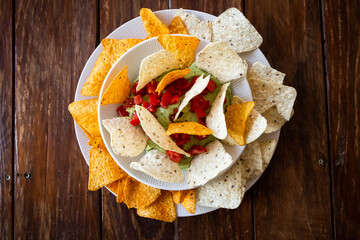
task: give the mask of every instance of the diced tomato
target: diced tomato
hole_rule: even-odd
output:
[[[213,92],[217,87],[217,85],[214,81],[210,79],[210,80],[206,88],[209,92]]]
[[[190,141],[190,135],[184,134],[172,134],[171,137],[176,143],[178,146],[182,146]]]
[[[179,101],[180,97],[178,95],[174,95],[171,100],[170,103],[170,105],[174,104],[179,103]]]
[[[152,81],[146,85],[146,89],[148,94],[154,94],[158,84],[158,82],[154,81]]]
[[[198,109],[195,109],[195,111],[197,115],[197,116],[199,119],[205,117],[206,117],[206,113],[204,109],[200,108],[196,108]]]
[[[198,135],[196,136],[197,140],[202,140],[208,137],[208,135]]]
[[[157,106],[160,102],[159,96],[155,93],[153,94],[149,94],[149,101],[152,105]]]
[[[151,104],[150,102],[149,107],[147,107],[147,110],[152,113],[155,113],[156,111],[156,106]]]
[[[166,109],[168,106],[172,98],[172,94],[170,90],[170,89],[168,90],[163,94],[162,99],[160,103],[161,106]]]
[[[125,107],[126,109],[129,108],[133,106],[133,100],[131,99],[127,99],[125,103]]]
[[[165,151],[168,156],[169,156],[170,160],[174,161],[175,162],[179,162],[181,160],[182,154],[180,154],[176,152],[168,150]]]
[[[175,89],[178,90],[188,91],[191,87],[192,86],[188,81],[188,80],[184,78],[180,78],[182,79],[179,79],[173,82],[172,85],[174,85]]]
[[[131,92],[136,95],[140,95],[143,96],[146,94],[146,90],[147,89],[143,88],[139,91],[136,91],[136,88],[138,84],[138,80],[131,89]]]
[[[169,119],[172,123],[173,122],[176,114],[178,110],[178,108],[174,108],[173,110],[173,114],[169,115]]]
[[[124,117],[129,116],[129,114],[126,110],[126,109],[125,105],[120,105],[117,109],[117,111],[119,115],[119,116]]]
[[[196,145],[192,146],[188,152],[192,155],[197,155],[208,151],[207,150],[206,148],[199,145]]]
[[[191,86],[193,86],[195,83],[198,77],[199,79],[199,76],[198,76],[197,76],[193,78],[191,82]]]
[[[139,95],[141,94],[137,95],[134,97],[134,101],[135,105],[139,105],[142,104],[143,101],[141,95]]]
[[[199,123],[205,126],[206,126],[204,119],[205,118],[199,118]]]
[[[225,105],[227,100],[227,99],[225,97],[224,102]]]
[[[145,101],[143,103],[143,107],[146,108],[150,106],[150,103]]]
[[[205,99],[204,100],[202,103],[202,107],[205,111],[206,110],[210,107],[210,101],[209,101]]]
[[[134,111],[132,115],[132,119],[130,120],[130,124],[134,125],[132,126],[137,126],[140,122],[140,121],[137,115],[136,111]]]
[[[208,91],[206,87],[201,93],[201,95],[207,95],[208,93]]]

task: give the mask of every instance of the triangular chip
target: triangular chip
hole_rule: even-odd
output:
[[[196,206],[195,191],[194,189],[189,189],[191,190],[187,190],[181,191],[181,197],[180,202],[183,207],[191,214],[195,214],[196,210]]]
[[[172,195],[172,198],[175,204],[178,205],[180,203],[181,193],[183,191],[171,191]]]
[[[175,16],[171,22],[168,28],[169,28],[170,34],[183,34],[187,35],[189,34],[186,28],[186,26],[184,22],[179,16]]]
[[[125,188],[127,178],[129,178],[129,176],[124,176],[126,177],[123,177],[118,180],[117,193],[117,202],[121,203],[124,202],[125,202],[124,190]]]
[[[192,135],[210,135],[214,132],[212,130],[201,124],[196,122],[179,122],[177,123],[170,123],[168,128],[166,132],[167,135],[178,134],[178,133]]]
[[[226,94],[227,89],[230,84],[231,83],[225,83],[221,88],[213,103],[207,116],[206,117],[206,126],[212,130],[213,130],[213,136],[214,136],[219,139],[223,139],[226,137],[227,133],[227,127],[225,119],[224,110],[224,102]]]
[[[184,155],[190,157],[190,154],[186,152],[182,149],[176,145],[176,144],[172,139],[172,138],[166,135],[166,131],[153,115],[145,108],[139,105],[136,105],[135,108],[140,121],[142,127],[145,132],[150,138],[153,141],[163,149],[173,151]]]
[[[259,62],[255,62],[251,67],[247,75],[247,77],[248,79],[257,78],[261,80],[273,82],[279,84],[283,84],[283,81],[285,77],[285,74],[274,69]]]
[[[182,9],[180,9],[175,15],[175,17],[178,16],[183,20],[190,35],[192,35],[197,37],[201,39],[205,39],[209,41],[211,41],[212,35],[211,26],[211,22],[207,20],[203,21],[201,21],[198,17],[193,14],[191,14],[186,12]]]
[[[140,15],[143,22],[144,26],[149,38],[159,36],[157,35],[165,34],[169,34],[169,30],[166,25],[163,24],[155,15],[151,10],[151,9],[146,8],[142,8],[140,11]]]
[[[216,20],[212,22],[213,41],[226,41],[229,45],[232,48],[238,53],[250,51],[255,49],[259,47],[263,41],[261,36],[256,30],[253,26],[239,10],[235,8],[230,8],[221,14]]]
[[[276,147],[276,140],[274,139],[269,139],[271,140],[262,141],[258,141],[262,156],[263,170],[265,170],[269,163],[275,151]]]
[[[190,187],[195,187],[203,185],[220,175],[230,167],[233,162],[232,158],[225,150],[222,144],[217,140],[205,145],[207,152],[197,155],[193,159],[189,168],[187,171],[187,182]]]
[[[246,144],[245,135],[246,123],[250,113],[254,106],[254,102],[250,101],[252,102],[248,102],[239,104],[233,104],[227,107],[227,109],[225,115],[227,130],[229,134],[235,141],[237,143],[241,146],[245,145]]]
[[[105,186],[111,191],[111,192],[117,195],[118,189],[118,182],[120,180],[118,180],[116,181],[115,181]]]
[[[89,166],[89,182],[88,187],[90,191],[94,191],[100,189],[100,188],[117,180],[127,174],[117,165],[117,164],[106,150],[102,150],[95,148],[90,149]]]
[[[185,69],[181,70],[177,70],[167,73],[162,79],[159,83],[156,89],[156,92],[160,94],[167,86],[176,80],[182,78],[188,74],[191,70],[189,69]]]
[[[167,222],[174,222],[176,218],[176,213],[174,205],[172,198],[172,194],[168,191],[162,190],[160,197],[152,204],[147,208],[145,209],[137,209],[137,214],[142,217],[150,218],[159,220]]]
[[[196,60],[195,62],[196,66],[202,69],[215,76],[221,82],[227,82],[238,79],[245,76],[247,71],[248,66],[246,60],[242,58],[232,49],[224,42],[216,42],[209,44],[196,55]]]
[[[256,141],[249,144],[247,144],[243,152],[240,157],[240,161],[242,165],[244,170],[243,172],[247,182],[248,182],[260,175],[263,171],[263,161],[260,147],[258,142]]]
[[[131,88],[131,84],[129,79],[128,76],[127,66],[125,66],[116,76],[111,82],[109,86],[106,90],[102,97],[101,104],[102,105],[118,103],[122,103],[129,97]]]
[[[287,122],[279,113],[276,108],[276,106],[274,106],[262,113],[262,116],[267,119],[267,126],[265,131],[263,132],[269,134],[278,130]],[[293,116],[294,110],[292,110],[291,117]]]
[[[103,149],[101,150],[106,150],[106,147],[103,141],[101,136],[97,136],[99,137],[95,137],[89,140],[88,144],[93,147]]]
[[[180,183],[185,181],[184,177],[181,169],[180,168],[178,163],[171,161],[168,155],[156,149],[154,149],[148,152],[147,152],[145,156],[141,158],[139,162],[132,162],[130,165],[131,168],[145,173],[152,177],[161,181],[167,182],[171,182]]]
[[[163,48],[171,52],[179,62],[179,65],[181,69],[189,67],[194,61],[195,54],[198,44],[199,46],[200,41],[198,38],[191,36],[177,36],[166,34],[168,35],[160,35],[158,38],[159,43],[163,46]]]
[[[147,139],[140,126],[133,126],[130,121],[127,117],[117,117],[115,118],[102,120],[102,123],[107,130],[111,136],[111,145],[113,150],[115,154],[128,157],[133,157],[137,156],[142,153],[145,148],[147,144]]]
[[[243,198],[245,191],[245,187],[246,181],[243,175],[243,167],[238,159],[235,164],[224,174],[208,183],[203,186],[196,189],[196,200],[198,205],[230,209],[234,209],[239,206]]]
[[[128,50],[143,40],[141,39],[103,39],[102,42],[104,49],[100,54],[96,62],[92,71],[85,84],[81,90],[81,94],[85,96],[98,96],[100,92],[103,82],[110,69],[115,62]]]
[[[98,136],[102,136],[101,135],[98,123],[98,114],[97,107],[98,99],[92,99],[88,100],[82,100],[71,103],[68,107],[68,109],[72,115],[75,121],[84,131],[91,138]]]
[[[139,76],[139,82],[136,89],[138,91],[142,89],[144,87],[150,82],[154,79],[159,76],[163,73],[171,70],[179,68],[179,65],[177,60],[172,53],[166,50],[162,50],[160,51],[148,56],[142,60],[140,67]]]
[[[123,190],[124,197],[125,199],[125,203],[127,204],[128,208],[133,208],[144,209],[151,205],[161,194],[161,190],[144,184],[136,180],[131,177],[127,177],[126,180],[125,187]]]

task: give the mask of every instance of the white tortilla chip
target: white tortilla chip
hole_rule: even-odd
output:
[[[216,42],[209,44],[196,55],[195,65],[200,68],[204,70],[218,78],[220,82],[227,82],[238,79],[246,75],[247,70],[248,66],[246,60],[240,57],[235,51],[230,48],[226,42]]]
[[[246,181],[242,175],[243,173],[242,166],[239,159],[229,170],[219,177],[196,189],[196,203],[203,206],[223,208],[229,209],[233,209],[237,208],[240,204],[243,198],[245,191],[245,185]]]
[[[244,177],[245,177],[247,182],[248,182],[253,179],[260,175],[263,171],[263,163],[262,156],[259,144],[257,141],[247,144],[243,152],[240,157],[240,161],[243,167],[244,171]]]
[[[139,82],[136,89],[138,91],[142,89],[144,87],[150,82],[154,79],[159,76],[163,73],[170,70],[179,68],[179,64],[177,60],[172,53],[164,49],[160,51],[148,56],[142,60],[140,67],[139,76]]]
[[[220,175],[224,172],[230,167],[233,162],[232,158],[225,150],[222,144],[217,139],[205,146],[207,152],[198,155],[194,157],[188,170],[187,171],[187,182],[190,187],[195,187],[203,185]]]
[[[166,131],[153,115],[145,108],[139,105],[136,105],[135,108],[136,111],[140,121],[142,127],[145,132],[150,138],[153,141],[163,149],[173,151],[187,156],[190,157],[190,154],[186,152],[179,147],[177,145],[171,138],[171,137],[166,135]]]
[[[291,116],[292,109],[296,98],[297,93],[295,88],[274,83],[257,79],[248,79],[250,87],[252,92],[255,105],[255,109],[260,113],[262,113],[274,106],[276,106],[277,110],[281,116],[287,120],[289,120]]]
[[[212,130],[213,130],[213,134],[212,135],[219,139],[223,139],[225,138],[227,134],[227,130],[224,112],[224,102],[226,94],[226,91],[230,83],[225,83],[221,88],[213,103],[207,116],[206,117],[206,126]]]
[[[259,62],[255,62],[251,67],[248,73],[247,74],[247,78],[249,79],[253,78],[257,78],[261,80],[273,82],[279,84],[283,84],[283,81],[285,77],[285,74],[261,63]]]
[[[138,162],[132,162],[130,165],[131,168],[145,173],[158,180],[166,182],[171,182],[180,183],[185,181],[184,177],[181,169],[180,168],[178,163],[171,161],[167,154],[160,151],[156,149],[153,149],[146,153],[146,155]]]
[[[209,41],[211,41],[212,36],[211,29],[211,22],[207,20],[206,21],[202,21],[196,16],[192,14],[186,12],[182,9],[180,9],[175,15],[175,16],[179,16],[184,22],[186,26],[187,30],[189,34],[197,37],[200,39],[205,39]]]
[[[278,112],[275,106],[273,106],[267,110],[262,114],[267,120],[267,126],[265,131],[263,132],[266,133],[270,133],[274,132],[278,130],[287,122]]]
[[[199,94],[206,88],[208,84],[210,79],[210,75],[206,76],[208,77],[203,78],[203,74],[199,77],[198,77],[195,83],[191,88],[185,95],[184,98],[181,103],[175,116],[174,121],[179,117],[179,115],[181,112],[186,106],[190,101],[192,98]]]
[[[212,32],[213,34],[212,41],[226,41],[232,49],[233,49],[238,53],[250,51],[255,49],[259,47],[263,41],[261,36],[256,30],[253,26],[239,10],[235,8],[230,8],[221,14],[212,24]]]
[[[142,127],[131,125],[129,119],[124,117],[118,117],[111,119],[106,119],[102,120],[102,123],[107,130],[111,136],[111,146],[115,154],[122,156],[133,157],[137,156],[142,153],[145,148],[147,144],[147,139],[141,128]]]
[[[269,163],[275,151],[276,147],[276,140],[274,139],[269,139],[271,140],[262,141],[258,141],[262,156],[263,163],[262,164],[263,166],[263,170],[265,170]]]

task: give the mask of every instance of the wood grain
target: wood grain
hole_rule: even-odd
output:
[[[360,45],[359,41],[360,31],[360,17],[358,11],[360,7],[359,1],[323,1],[325,36],[325,52],[327,59],[327,84],[330,138],[330,154],[332,166],[332,176],[333,190],[335,239],[360,239],[360,208],[358,207],[360,200],[360,196],[359,192],[360,186],[360,118]]]
[[[272,66],[286,74],[285,84],[297,88],[297,99],[294,107],[295,113],[292,119],[282,128],[280,140],[274,157],[265,173],[254,187],[254,198],[255,236],[259,239],[328,239],[332,237],[329,167],[326,109],[326,102],[322,52],[322,45],[320,5],[318,1],[271,1],[263,0],[261,1],[246,1],[245,5],[247,17],[262,35],[264,40],[261,48]]]
[[[0,7],[1,11],[0,16],[0,67],[0,146],[0,235],[2,239],[12,239],[13,235],[13,191],[12,187],[13,179],[13,99],[13,72],[12,68],[13,58],[13,39],[12,35],[13,31],[13,9],[12,0],[0,1]],[[10,180],[6,178],[10,176]]]
[[[104,189],[102,192],[102,199],[103,205],[102,209],[103,219],[102,229],[103,239],[172,239],[174,236],[174,224],[161,222],[156,220],[142,218],[137,215],[135,209],[127,209],[127,207],[122,204],[118,204],[114,195]],[[155,11],[168,8],[168,1],[165,0],[161,1],[133,1],[129,0],[125,1],[101,0],[100,3],[100,38],[103,39],[110,33],[125,22],[139,16],[139,12],[142,7],[146,7]]]
[[[87,187],[87,166],[79,150],[74,131],[72,118],[67,109],[68,104],[73,100],[76,85],[82,69],[87,59],[95,47],[96,33],[96,1],[20,1],[16,2],[15,20],[16,66],[16,143],[15,169],[16,175],[15,188],[14,229],[15,239],[99,239],[101,235],[100,192],[88,192]]]

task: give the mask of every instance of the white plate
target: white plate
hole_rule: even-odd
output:
[[[140,17],[138,17],[122,25],[110,34],[107,38],[123,39],[126,38],[144,38],[147,36]],[[100,44],[91,55],[86,64],[83,70],[78,83],[75,96],[75,101],[94,98],[94,97],[81,96],[80,92],[92,70],[96,60],[103,48],[101,44]],[[75,122],[75,129],[78,142],[83,155],[88,164],[89,159],[89,151],[91,148],[88,144],[88,139],[79,126]],[[236,83],[231,83],[232,87],[233,93],[242,97],[247,101],[252,100],[250,89],[247,81],[240,81]],[[253,51],[242,55],[248,62],[250,67],[254,62],[258,61],[264,64],[269,65],[267,60],[259,49]],[[196,214],[190,214],[179,204],[177,208],[178,217],[192,216],[206,213],[218,209],[196,205]],[[155,12],[156,16],[163,22],[168,25],[177,11],[177,9],[170,10],[164,10]],[[190,10],[185,10],[188,12],[197,15],[202,20],[213,20],[217,17],[206,13]],[[172,189],[169,187],[160,185],[158,183],[165,183],[157,180],[150,182],[146,182],[144,183],[164,189]],[[262,140],[273,138],[278,139],[280,131],[261,137]],[[123,169],[137,179],[144,182],[141,177],[132,172],[140,172],[129,169]],[[119,163],[119,161],[116,156],[112,151],[111,147],[107,146],[115,160]],[[247,184],[247,191],[257,180],[258,178]],[[114,65],[112,69],[120,69],[119,60]],[[171,188],[174,189],[185,189],[184,186],[176,186],[176,188]],[[239,149],[235,151],[239,156],[242,151],[243,150]],[[116,111],[114,111],[112,117],[116,116]],[[130,70],[129,75],[130,80],[133,80],[130,75]],[[134,47],[141,47],[140,44]],[[110,73],[107,77],[111,78]],[[124,58],[128,54],[124,54]],[[150,178],[147,174],[143,174]],[[152,39],[146,40],[151,41]]]

